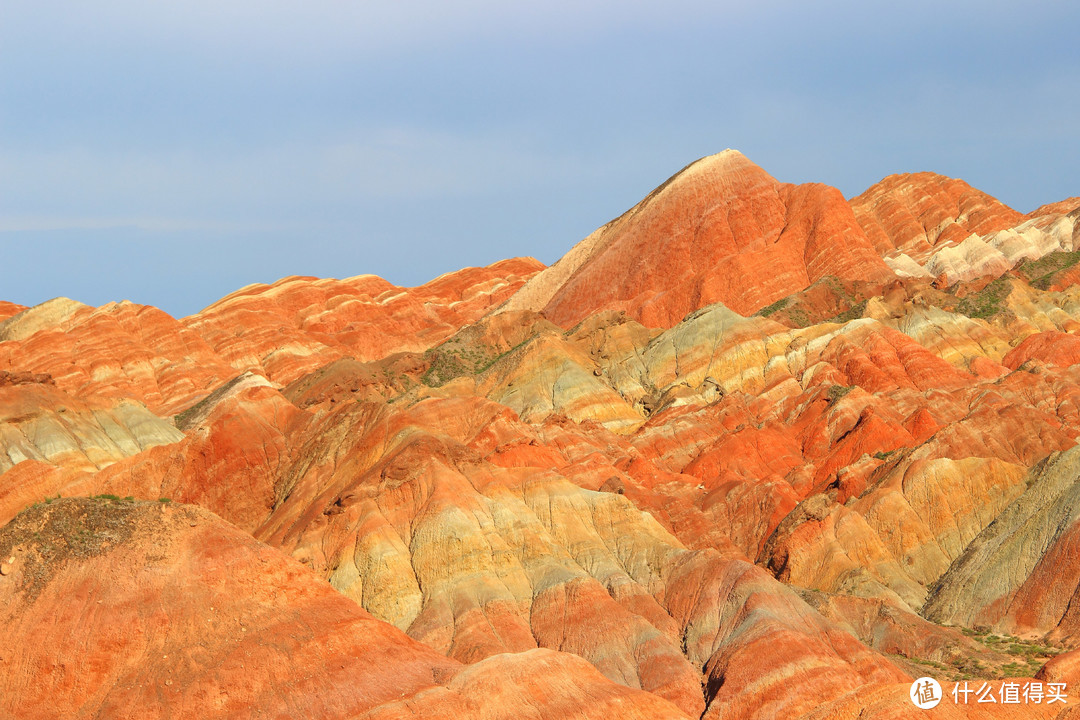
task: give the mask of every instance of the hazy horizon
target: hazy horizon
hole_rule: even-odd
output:
[[[371,273],[409,287],[464,267],[527,254],[550,264],[595,228],[624,212],[684,165],[730,146],[784,182],[828,182],[850,198],[891,173],[928,170],[960,178],[1022,212],[1080,193],[1075,159],[1080,152],[1074,118],[1080,108],[1080,59],[1070,34],[1080,11],[1066,2],[917,4],[881,9],[844,1],[812,6],[786,1],[761,8],[683,1],[659,10],[641,2],[505,6],[491,2],[397,4],[202,2],[173,7],[112,0],[87,7],[48,1],[25,6],[0,0],[0,233],[7,271],[0,299],[31,305],[61,294],[94,305],[125,298],[186,316],[243,286],[291,275],[342,277]]]

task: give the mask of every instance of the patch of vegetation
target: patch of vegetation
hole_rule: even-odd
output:
[[[865,299],[853,305],[847,310],[825,321],[827,322],[836,323],[846,323],[863,317],[868,301]]]
[[[790,296],[781,299],[759,310],[755,314],[756,316],[767,317],[787,307],[792,298]]]
[[[158,499],[158,502],[163,504],[167,504],[172,502],[171,498],[166,497],[162,497]]]
[[[217,402],[233,387],[242,380],[245,374],[242,373],[215,390],[209,394],[204,398],[187,409],[179,413],[174,416],[174,425],[182,431],[186,431],[190,423],[205,409]]]
[[[1047,660],[1062,652],[1061,648],[1054,647],[1048,644],[1034,641],[1025,641],[1010,635],[999,635],[992,633],[986,628],[961,628],[962,634],[977,641],[995,653],[1005,656],[1004,661],[996,665],[984,665],[979,661],[978,668],[984,677],[1022,677],[1034,675]]]
[[[112,494],[100,494],[98,495],[90,496],[90,499],[97,500],[105,500],[113,502],[121,502],[122,500],[120,497]],[[133,498],[129,496],[126,500],[133,500]]]
[[[113,494],[104,493],[75,499],[85,500],[104,501],[112,503],[130,503],[135,502],[134,496],[121,497]],[[40,501],[32,504],[24,508],[24,512],[28,510],[50,505],[57,501],[62,499],[62,495],[58,493],[55,497],[47,497]],[[171,502],[170,498],[162,498],[158,502]]]
[[[919,658],[908,658],[909,662],[943,671],[947,671],[951,669],[949,666],[939,662],[930,660],[926,660]]]
[[[1028,643],[1015,638],[990,635],[984,630],[980,631],[967,628],[959,628],[963,634],[985,645],[988,650],[975,653],[969,648],[956,648],[940,661],[894,655],[896,661],[913,669],[932,668],[938,679],[956,681],[978,679],[998,679],[1006,677],[1029,677],[1034,675],[1046,661],[1062,651],[1037,643]]]
[[[853,386],[832,385],[829,389],[826,396],[829,404],[834,404],[844,397],[856,387]]]
[[[504,357],[515,351],[526,343],[528,339],[501,353],[496,352],[497,348],[487,345],[467,345],[453,338],[442,345],[427,351],[425,357],[429,363],[429,367],[420,378],[421,382],[429,387],[438,387],[455,378],[470,375],[479,375],[487,370]]]
[[[899,450],[896,449],[888,451],[880,451],[875,453],[873,457],[879,460],[883,461],[888,459],[888,458]]]
[[[956,311],[971,318],[982,319],[990,318],[1002,311],[1004,302],[1010,293],[1012,288],[1008,278],[1000,277],[991,282],[984,288],[978,292],[960,299],[956,307]]]
[[[1017,656],[1022,656],[1029,659],[1037,657],[1049,658],[1056,655],[1061,651],[1049,645],[1036,642],[1025,641],[1010,635],[1000,636],[990,633],[985,629],[972,631],[970,636],[988,647]]]
[[[785,310],[785,314],[789,322],[795,327],[804,328],[812,324],[812,321],[804,308],[799,306],[793,306]]]
[[[834,276],[824,276],[804,290],[781,299],[761,309],[755,315],[765,317],[776,315],[774,319],[790,327],[798,327],[803,328],[823,322],[845,323],[863,316],[867,303],[866,299],[859,300],[866,290],[849,290],[841,280]],[[848,308],[834,316],[826,318],[821,314],[826,307]]]
[[[474,355],[470,351],[457,348],[445,349],[440,347],[426,352],[425,356],[429,363],[428,368],[421,377],[421,382],[430,387],[439,387],[454,378],[473,373],[477,363]]]
[[[90,498],[75,498],[55,499],[50,503],[38,503],[26,509],[0,531],[0,556],[6,557],[13,554],[16,547],[20,548],[20,561],[23,565],[19,590],[27,592],[30,599],[35,598],[66,561],[73,559],[84,559],[104,554],[130,538],[136,528],[135,516],[141,504],[131,501],[123,501],[111,494]]]
[[[54,497],[48,496],[41,500],[25,507],[24,510],[35,508],[46,505],[49,505],[58,500],[62,497],[59,493]]]
[[[1063,251],[1056,251],[1036,260],[1025,260],[1015,269],[1028,280],[1031,286],[1041,290],[1046,290],[1052,282],[1054,274],[1074,266],[1080,262],[1080,251],[1067,252]]]
[[[514,352],[526,344],[531,338],[528,338],[493,358],[487,363],[476,370],[477,374],[483,373],[494,365],[498,361]]]

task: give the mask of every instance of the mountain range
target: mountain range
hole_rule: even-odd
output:
[[[32,307],[0,304],[0,718],[707,718],[1068,718],[1080,694],[1080,196],[1021,213],[961,181],[930,173],[891,175],[851,200],[826,184],[783,184],[734,149],[691,163],[550,266],[522,257],[453,272],[410,289],[367,274],[339,280],[298,277],[245,287],[185,319],[126,301],[94,308],[63,297]],[[1068,703],[955,703],[921,711],[908,699],[912,681],[922,676],[1005,692],[1064,682]]]

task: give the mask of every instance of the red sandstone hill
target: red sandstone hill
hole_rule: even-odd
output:
[[[691,311],[718,301],[745,315],[831,275],[846,279],[881,280],[892,277],[839,191],[822,184],[793,185],[781,183],[737,151],[728,150],[689,165],[651,193],[647,198],[585,239],[556,264],[534,276],[503,308],[541,310],[557,324],[568,328],[596,311],[618,310],[650,327],[671,327]]]
[[[896,249],[920,260],[940,244],[961,242],[972,234],[983,235],[1019,224],[1023,216],[994,198],[972,187],[962,180],[950,178],[928,172],[919,173],[890,175],[851,200],[851,206],[859,223],[877,251],[884,255]]]
[[[398,287],[377,276],[365,275],[343,280],[289,277],[270,285],[254,285],[237,291],[181,322],[199,334],[235,369],[259,371],[276,382],[287,383],[331,360],[346,356],[372,361],[399,351],[423,351],[452,334],[462,326],[473,322],[514,293],[526,280],[545,267],[533,258],[513,258],[481,268],[469,268],[446,274],[414,289]]]
[[[602,719],[617,715],[642,720],[686,718],[676,708],[653,695],[612,683],[574,655],[545,651],[498,657],[467,668],[379,621],[293,561],[198,507],[102,500],[64,500],[34,509],[0,531],[0,554],[12,559],[0,581],[0,616],[6,634],[0,658],[0,714],[25,720],[40,718],[157,718],[161,717],[226,718],[299,717],[332,719],[418,717],[514,718],[525,704],[533,717],[557,720],[572,706],[576,717]]]
[[[1058,718],[1060,705],[943,705],[926,715],[907,700],[911,678],[926,675],[993,687],[1070,678],[1080,644],[1080,494],[1074,481],[1080,469],[1080,294],[1075,201],[1054,202],[1023,218],[960,182],[926,174],[889,178],[849,204],[826,185],[783,185],[731,150],[693,164],[549,268],[524,258],[447,274],[418,288],[399,288],[371,275],[342,280],[295,278],[245,288],[186,319],[128,302],[93,308],[62,298],[31,308],[0,305],[0,717],[607,718]],[[915,237],[934,237],[926,257],[897,260]]]
[[[343,280],[290,277],[269,285],[254,285],[235,292],[193,316],[178,321],[157,308],[124,302],[93,308],[65,298],[57,298],[28,309],[13,305],[0,309],[12,315],[0,321],[0,370],[48,373],[58,386],[81,395],[134,398],[163,415],[183,410],[241,372],[254,371],[275,383],[284,384],[339,358],[379,359],[398,351],[424,351],[501,303],[544,266],[532,258],[518,258],[450,273],[416,288],[401,288],[371,274]]]

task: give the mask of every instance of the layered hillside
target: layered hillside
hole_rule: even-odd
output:
[[[401,288],[369,275],[339,281],[297,277],[246,288],[185,319],[126,302],[92,308],[62,297],[32,308],[0,303],[0,622],[0,715],[16,717],[607,718],[1054,718],[1080,701],[1070,685],[1066,703],[956,704],[949,696],[935,711],[918,711],[907,697],[913,679],[927,675],[1003,693],[1071,681],[1080,647],[1080,569],[1075,550],[1080,533],[1080,273],[1076,198],[1021,215],[962,182],[927,173],[889,177],[849,202],[827,185],[783,185],[734,150],[693,163],[549,268],[527,258],[451,273],[417,288]]]
[[[516,704],[530,698],[535,718],[561,718],[570,704],[578,717],[604,718],[614,711],[631,718],[684,718],[674,707],[652,695],[611,683],[578,657],[550,651],[502,656],[467,668],[372,617],[296,563],[204,510],[158,502],[95,500],[63,500],[26,512],[0,532],[0,554],[13,556],[0,588],[7,644],[17,652],[4,660],[0,706],[10,717],[167,717],[182,709],[185,715],[202,718],[313,717],[327,718],[426,717],[516,718]],[[546,701],[536,691],[554,683],[563,691]]]
[[[940,277],[948,283],[1001,274],[1025,259],[1037,259],[1057,251],[1071,251],[1076,244],[1078,203],[1074,199],[1043,206],[1026,217],[961,180],[925,173],[890,175],[851,201],[857,220],[888,265],[900,276]]]
[[[891,274],[860,227],[851,208],[836,189],[821,184],[783,185],[736,150],[728,150],[688,165],[627,212],[593,233],[553,266],[534,277],[504,307],[510,310],[530,309],[543,312],[556,323],[567,328],[600,310],[618,310],[650,327],[671,327],[692,310],[720,301],[737,312],[751,313],[826,276],[870,280],[884,279]]]

